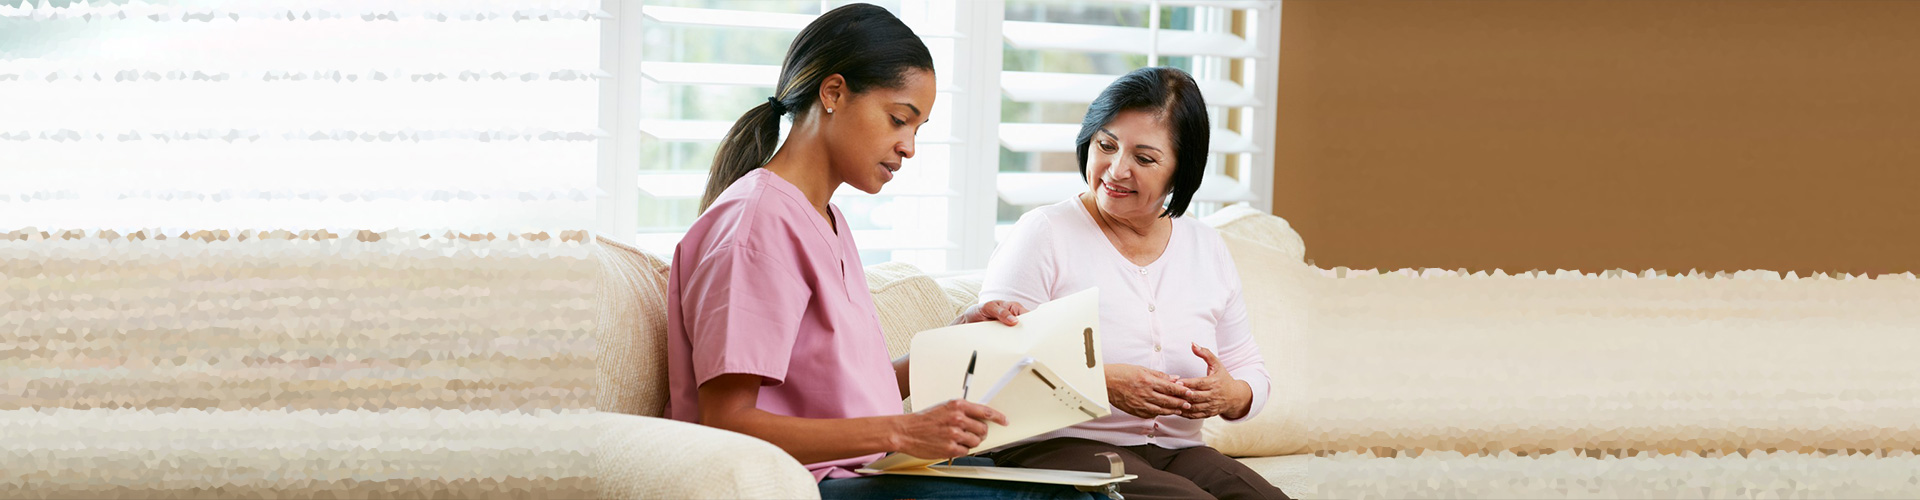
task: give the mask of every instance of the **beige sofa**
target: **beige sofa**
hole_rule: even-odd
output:
[[[579,234],[507,236],[295,233],[85,234],[28,230],[0,236],[0,498],[201,497],[209,498],[498,497],[563,498],[809,498],[817,495],[803,466],[764,440],[664,419],[664,263],[653,256]],[[1251,423],[1206,425],[1208,443],[1241,459],[1298,498],[1920,498],[1920,283],[1910,275],[1782,277],[1768,273],[1679,277],[1621,272],[1472,275],[1436,270],[1385,272],[1316,269],[1301,263],[1301,240],[1277,217],[1230,209],[1207,218],[1225,237],[1243,277],[1258,340],[1275,381],[1269,407]],[[902,351],[911,333],[947,323],[978,292],[978,273],[936,277],[886,263],[867,270],[891,349]]]
[[[82,232],[29,230],[0,233],[0,465],[0,498],[278,498],[593,497],[606,487],[594,474],[594,446],[620,416],[595,411],[595,262],[585,233],[487,236],[440,234],[193,231]]]
[[[1296,497],[1671,498],[1835,498],[1920,496],[1920,323],[1920,283],[1912,275],[1799,277],[1752,271],[1712,277],[1648,271],[1493,273],[1427,269],[1389,272],[1315,269],[1302,263],[1303,243],[1281,218],[1230,208],[1205,219],[1222,231],[1242,275],[1258,339],[1274,381],[1269,407],[1251,423],[1207,422],[1206,441],[1241,460]],[[739,450],[713,447],[722,431],[659,423],[675,432],[648,464],[697,464],[674,469],[732,478],[726,482],[677,481],[662,473],[648,494],[669,497],[797,496],[809,495],[801,467],[762,442],[733,439]],[[943,325],[978,294],[979,273],[932,277],[901,264],[869,266],[869,279],[891,350],[901,353],[912,333]],[[619,410],[657,416],[661,362],[655,351],[635,374],[621,376],[646,404]],[[651,318],[642,331],[657,331],[663,299],[641,293],[612,302],[640,306],[620,314]],[[607,282],[613,295],[644,289],[647,278]],[[608,245],[621,261],[640,262],[648,257]],[[642,334],[632,350],[652,353],[654,334]],[[729,474],[714,472],[743,457],[757,457]],[[665,271],[658,261],[639,266]],[[760,464],[782,462],[777,472]]]

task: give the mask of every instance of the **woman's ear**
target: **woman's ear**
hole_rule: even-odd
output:
[[[848,91],[844,77],[839,74],[833,74],[822,80],[819,89],[818,101],[822,105],[824,113],[831,114],[844,103],[847,97]]]

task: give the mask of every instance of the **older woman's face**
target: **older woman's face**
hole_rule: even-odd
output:
[[[1119,112],[1115,118],[1095,133],[1088,146],[1087,174],[1090,192],[1094,194],[1097,207],[1108,215],[1125,218],[1154,218],[1164,212],[1164,202],[1171,189],[1171,180],[1176,167],[1169,126],[1158,114],[1138,109]]]

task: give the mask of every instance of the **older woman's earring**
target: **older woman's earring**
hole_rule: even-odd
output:
[[[829,108],[831,107],[825,109],[828,114],[832,114],[834,112],[833,108]]]

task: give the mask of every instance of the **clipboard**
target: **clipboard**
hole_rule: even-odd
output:
[[[1006,414],[1011,425],[1017,417],[1028,429],[1044,429],[1041,433],[1087,421],[1111,413],[1106,406],[1086,398],[1040,362],[1027,358],[1007,373],[985,397],[983,403]],[[1119,483],[1136,479],[1137,475],[1125,473],[1123,464],[1116,453],[1099,453],[1109,460],[1109,471],[1105,473],[1067,470],[1027,468],[935,465],[945,460],[924,459],[901,453],[893,453],[855,472],[873,474],[887,474],[1009,481],[1073,486],[1083,491],[1099,491],[1118,499],[1115,489]],[[1013,435],[997,423],[987,422],[989,430],[985,439],[970,453],[978,453],[1007,445],[1032,435]]]
[[[952,326],[919,332],[910,341],[911,365],[909,384],[915,411],[949,400],[960,398],[969,352],[978,351],[976,373],[1005,374],[1027,357],[1043,363],[1066,382],[1105,407],[1106,398],[1105,374],[1100,340],[1098,288],[1090,288],[1037,306],[1019,317],[1019,325],[1009,326],[993,321]],[[987,393],[976,390],[970,401],[981,402]]]
[[[1120,483],[1136,479],[1137,475],[1125,473],[1123,463],[1117,454],[1110,452],[1096,454],[1108,460],[1109,471],[1105,473],[1082,471],[1009,467],[957,466],[935,466],[885,470],[861,469],[856,472],[931,477],[939,477],[1009,481],[1073,486],[1082,491],[1094,491],[1106,493],[1109,498],[1120,498],[1115,490]]]
[[[1009,426],[987,421],[988,431],[982,441],[969,451],[969,455],[986,452],[1034,436],[1108,415],[1111,411],[1104,403],[1095,401],[1081,393],[1041,362],[1026,357],[1005,374],[995,386],[984,395],[981,403],[1005,414]],[[857,471],[865,473],[893,472],[898,470],[928,467],[945,460],[920,458],[903,453],[893,453]]]
[[[1007,415],[1008,427],[990,421],[984,440],[969,451],[970,455],[985,452],[1045,433],[1110,415],[1098,334],[1098,289],[1088,289],[1039,306],[1020,316],[1020,324],[1010,327],[993,321],[953,326],[918,333],[911,342],[912,370],[908,377],[914,401],[943,402],[961,397],[967,358],[960,353],[976,352],[977,373],[1004,373],[993,387],[978,396],[978,402]],[[1071,485],[1081,489],[1110,490],[1118,483],[1138,478],[1125,472],[1117,456],[1111,456],[1109,473],[1042,469],[934,465],[942,461],[893,453],[855,472],[980,479]]]

